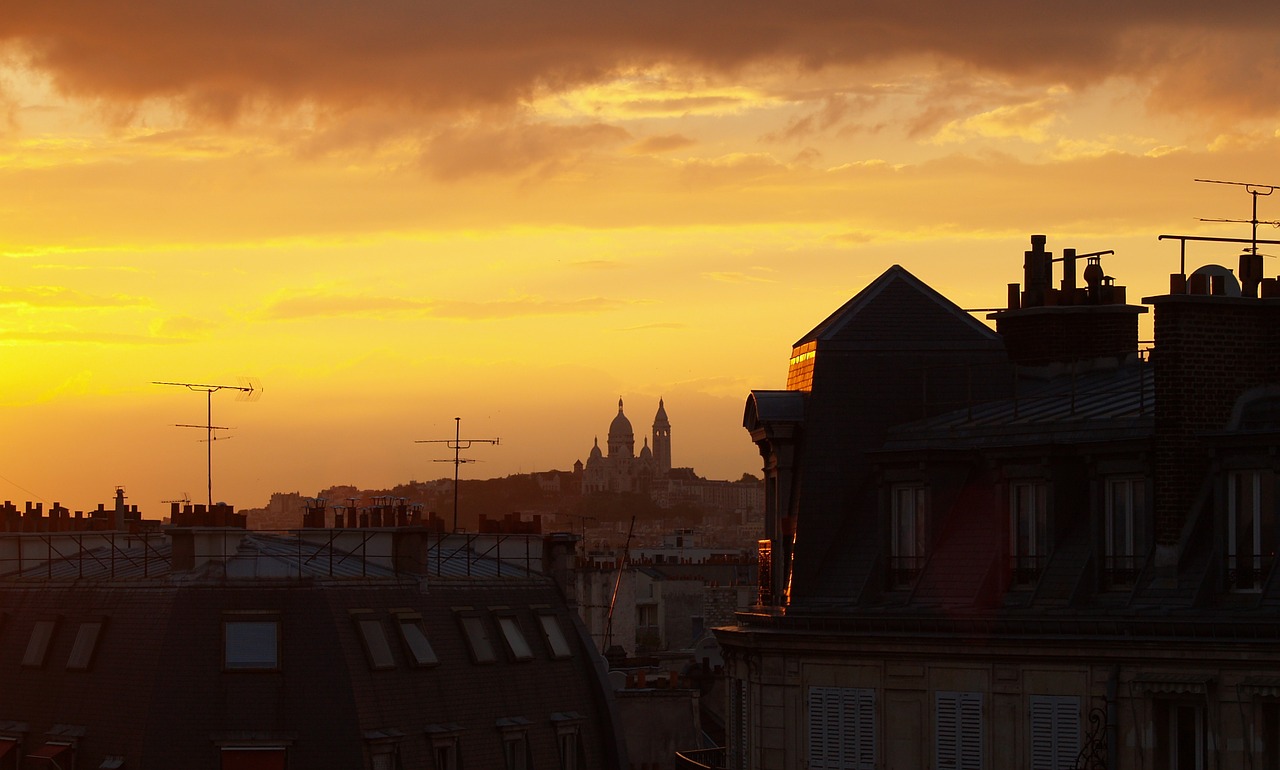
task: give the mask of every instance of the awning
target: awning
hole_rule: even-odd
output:
[[[1209,686],[1213,680],[1213,676],[1205,674],[1201,675],[1173,674],[1150,673],[1137,675],[1132,681],[1133,688],[1139,692],[1161,694],[1192,694],[1207,695]]]

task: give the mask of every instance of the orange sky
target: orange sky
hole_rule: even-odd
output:
[[[373,487],[449,474],[442,450],[412,441],[450,436],[457,415],[466,434],[504,442],[474,450],[470,478],[572,466],[607,429],[620,394],[639,433],[647,433],[659,396],[667,399],[676,462],[717,478],[758,470],[758,456],[739,424],[748,389],[782,387],[790,344],[887,267],[898,262],[967,308],[1001,304],[1032,232],[1049,235],[1049,249],[1116,250],[1103,264],[1136,297],[1164,291],[1178,255],[1159,232],[1247,235],[1247,227],[1199,224],[1197,217],[1248,218],[1250,197],[1240,189],[1192,183],[1198,177],[1280,184],[1280,5],[1273,2],[953,2],[647,3],[224,0],[214,3],[14,1],[0,17],[0,498],[91,507],[121,486],[151,516],[164,498],[205,499],[204,443],[173,424],[203,421],[204,396],[147,383],[166,380],[235,384],[239,375],[260,377],[267,391],[255,404],[216,394],[213,422],[236,428],[215,447],[215,496],[243,507],[262,505],[272,490],[314,492],[334,482]],[[1190,261],[1234,264],[1236,250],[1202,247]],[[1280,220],[1280,200],[1261,199],[1260,218]]]

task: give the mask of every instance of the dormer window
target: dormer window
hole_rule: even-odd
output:
[[[1012,581],[1015,586],[1029,586],[1038,580],[1049,552],[1048,485],[1042,481],[1020,481],[1009,484],[1010,516],[1009,547]]]
[[[928,545],[928,492],[925,486],[917,484],[899,484],[892,487],[890,562],[890,582],[893,587],[906,587],[913,583],[923,567]]]
[[[1270,567],[1274,556],[1274,530],[1271,516],[1266,514],[1274,509],[1272,490],[1272,475],[1270,471],[1259,469],[1231,471],[1227,476],[1226,583],[1233,591],[1255,592],[1260,590],[1267,571]]]
[[[1110,477],[1106,481],[1104,557],[1103,564],[1107,585],[1112,587],[1133,585],[1141,568],[1148,544],[1146,505],[1146,479],[1136,477]]]

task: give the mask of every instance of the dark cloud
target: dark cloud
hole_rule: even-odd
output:
[[[1070,3],[1029,3],[1024,0],[925,0],[921,2],[822,0],[793,3],[676,2],[606,3],[572,0],[517,4],[500,0],[388,0],[375,4],[338,0],[227,0],[215,3],[121,0],[11,1],[0,16],[0,38],[68,93],[123,104],[150,98],[175,99],[194,115],[228,121],[255,105],[317,105],[336,110],[377,103],[433,110],[516,103],[542,89],[561,90],[635,68],[665,64],[727,74],[763,62],[811,68],[881,62],[897,57],[940,57],[951,65],[1023,80],[1083,85],[1118,75],[1146,80],[1160,105],[1185,110],[1201,103],[1238,114],[1273,114],[1280,103],[1280,51],[1274,43],[1280,23],[1280,5],[1270,0],[1235,1],[1227,8],[1198,0],[1082,0]]]

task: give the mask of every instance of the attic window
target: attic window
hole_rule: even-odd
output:
[[[35,622],[21,665],[25,667],[42,667],[57,623],[56,619],[43,619]]]
[[[537,616],[553,658],[562,659],[571,657],[571,650],[561,627],[556,617],[548,613],[542,613]]]
[[[534,656],[530,647],[515,617],[511,616],[499,616],[497,620],[509,650],[513,658],[518,661],[532,660]]]
[[[395,668],[395,664],[382,621],[369,613],[355,616],[356,624],[360,631],[364,648],[371,668],[378,670]]]
[[[397,625],[405,648],[415,665],[420,667],[437,665],[438,659],[427,637],[421,619],[415,616],[403,615],[398,617]]]
[[[86,670],[90,668],[98,640],[104,624],[102,620],[81,622],[66,667],[70,670]]]
[[[74,745],[68,742],[51,741],[25,755],[25,761],[29,767],[69,768],[74,767]]]
[[[248,616],[224,620],[224,669],[238,671],[270,671],[279,669],[279,620],[275,618],[268,619]]]
[[[287,766],[286,760],[287,754],[286,748],[281,746],[248,746],[244,747],[225,747],[221,749],[221,770],[285,770]]]
[[[459,619],[468,642],[474,663],[492,663],[496,661],[496,654],[483,623],[482,619],[476,614],[459,615]]]

